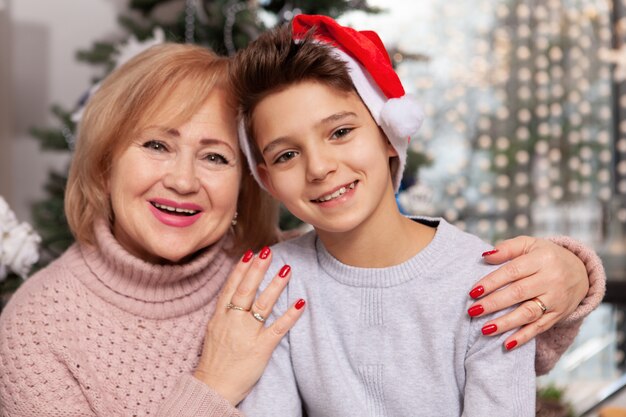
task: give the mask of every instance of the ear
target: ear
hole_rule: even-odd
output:
[[[259,177],[265,188],[269,193],[272,197],[276,198],[276,194],[271,179],[271,177],[268,171],[265,163],[258,163],[257,166],[257,170]]]
[[[397,157],[398,157],[398,153],[394,146],[392,145],[390,140],[383,130],[379,125],[378,127],[381,138],[382,142],[383,141],[388,158]]]
[[[395,147],[393,146],[392,145],[388,139],[385,142],[387,153],[388,157],[398,157],[398,153]]]

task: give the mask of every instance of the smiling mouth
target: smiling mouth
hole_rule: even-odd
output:
[[[318,199],[312,200],[314,202],[321,203],[329,201],[337,198],[340,197],[350,190],[354,189],[358,181],[355,181],[348,185],[349,186],[342,187],[334,192],[330,194],[326,195],[323,196]]]
[[[181,208],[177,208],[157,203],[153,202],[150,202],[154,207],[163,212],[169,214],[181,216],[192,216],[200,212],[199,210],[194,210]]]

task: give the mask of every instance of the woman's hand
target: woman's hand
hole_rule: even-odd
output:
[[[505,265],[487,275],[476,284],[470,293],[471,298],[480,298],[468,310],[469,314],[475,316],[492,313],[519,303],[516,309],[486,324],[483,328],[483,335],[496,335],[521,326],[519,330],[505,340],[505,348],[509,350],[522,345],[539,334],[547,330],[571,314],[585,297],[589,288],[589,280],[584,264],[576,255],[564,248],[547,240],[523,236],[503,241],[492,250],[483,254],[486,261],[492,264],[499,264],[511,260]],[[547,309],[544,313],[542,306]]]
[[[275,303],[290,278],[290,267],[285,265],[261,294],[255,299],[258,288],[263,279],[271,261],[271,251],[266,246],[256,258],[250,250],[243,256],[229,277],[218,299],[215,313],[208,324],[202,355],[194,376],[211,387],[235,406],[243,400],[261,376],[275,348],[283,336],[291,329],[303,312],[304,300],[300,300],[288,309],[285,314],[268,326],[261,320],[270,315]]]

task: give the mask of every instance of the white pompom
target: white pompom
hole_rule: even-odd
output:
[[[414,136],[422,125],[424,118],[424,113],[421,106],[415,97],[410,95],[406,95],[400,98],[394,98],[387,101],[381,110],[380,117],[381,126],[387,135],[397,138],[406,138]]]

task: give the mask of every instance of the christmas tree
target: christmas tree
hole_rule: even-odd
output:
[[[126,35],[117,42],[95,42],[90,49],[77,52],[77,60],[102,68],[101,75],[92,81],[96,84],[116,67],[151,42],[154,37],[163,37],[159,41],[195,43],[209,48],[222,55],[232,55],[270,27],[290,21],[293,16],[299,13],[327,15],[336,18],[348,11],[360,10],[366,13],[378,13],[379,9],[369,6],[366,0],[302,0],[290,1],[282,0],[256,1],[226,0],[130,0],[127,12],[118,17]],[[74,242],[63,212],[63,196],[68,172],[51,172],[45,186],[46,198],[33,205],[33,222],[35,228],[42,238],[40,260],[37,266],[41,268],[64,252]],[[76,109],[65,109],[59,106],[53,106],[52,111],[59,123],[55,128],[33,128],[31,134],[39,140],[42,149],[71,152],[76,126],[75,112],[83,106],[90,93],[86,93],[77,104]],[[298,220],[284,212],[281,218],[281,227],[288,229],[298,225]]]

